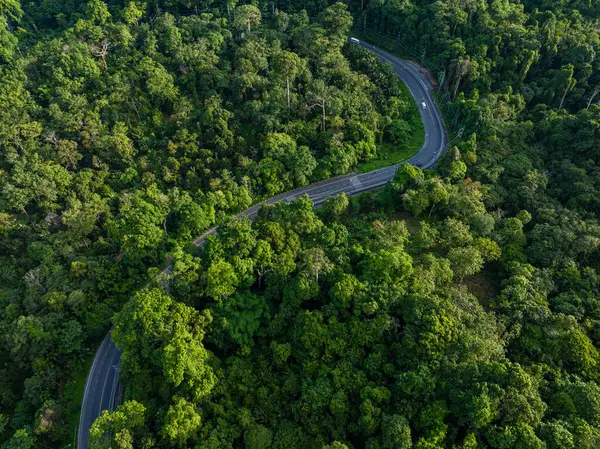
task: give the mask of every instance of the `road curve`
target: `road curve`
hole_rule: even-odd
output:
[[[432,95],[432,87],[427,77],[422,73],[417,65],[409,61],[402,60],[372,45],[360,42],[360,45],[376,54],[384,62],[389,62],[397,74],[407,85],[418,106],[425,129],[425,139],[422,148],[405,162],[424,168],[431,168],[447,148],[447,138],[442,116]],[[90,427],[103,410],[112,410],[115,406],[115,397],[118,390],[118,376],[120,361],[120,352],[111,339],[109,332],[104,339],[96,354],[85,385],[78,432],[78,449],[88,449],[88,438]],[[271,204],[281,201],[292,201],[305,194],[318,206],[328,197],[344,192],[349,195],[354,195],[381,187],[393,178],[396,170],[400,164],[365,173],[345,175],[317,183],[282,194],[251,207],[238,215],[254,218],[263,204]],[[215,227],[195,240],[194,244],[199,247],[208,236],[217,232]],[[162,272],[168,275],[172,274],[169,266]],[[426,108],[421,107],[424,101]]]

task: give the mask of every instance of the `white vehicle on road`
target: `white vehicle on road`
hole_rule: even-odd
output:
[[[360,42],[357,38],[351,37],[350,40],[350,42],[357,44],[361,43]]]
[[[426,109],[427,106],[425,102],[422,102],[421,105],[423,109]]]

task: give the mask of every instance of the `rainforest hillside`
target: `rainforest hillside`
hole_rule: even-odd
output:
[[[517,1],[292,1],[241,3],[235,1],[77,2],[0,0],[0,444],[7,449],[64,447],[74,442],[83,385],[96,347],[114,322],[113,338],[122,350],[123,405],[98,419],[89,434],[91,448],[470,448],[594,448],[600,446],[600,257],[600,167],[600,73],[599,2]],[[416,104],[391,67],[347,40],[351,32],[404,56],[417,56],[438,82],[436,93],[452,137],[462,128],[462,137],[433,171],[402,165],[390,185],[356,198],[332,197],[316,212],[307,198],[263,208],[255,222],[230,217],[260,200],[297,187],[359,169],[367,161],[382,161],[391,147],[410,153],[423,130]],[[216,224],[220,231],[199,249],[189,242]],[[174,265],[172,278],[154,277],[170,259]]]

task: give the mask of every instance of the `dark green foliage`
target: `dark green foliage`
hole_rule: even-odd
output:
[[[285,423],[296,423],[292,447],[341,447],[339,441],[351,442],[352,447],[474,447],[479,442],[490,447],[536,447],[587,444],[596,438],[590,429],[600,420],[595,397],[599,392],[594,378],[595,349],[587,336],[562,314],[552,315],[547,303],[548,287],[531,265],[513,266],[498,295],[485,310],[468,290],[465,280],[478,273],[484,264],[499,260],[501,251],[492,228],[469,226],[470,219],[445,206],[435,212],[438,219],[423,223],[420,231],[409,234],[404,223],[379,215],[379,219],[330,212],[344,197],[329,201],[321,222],[306,199],[265,207],[252,225],[243,220],[227,222],[222,232],[202,248],[196,269],[199,274],[217,264],[227,264],[238,279],[249,275],[256,264],[285,258],[287,269],[264,269],[228,298],[214,298],[202,293],[210,280],[200,275],[190,277],[184,292],[196,292],[194,303],[215,321],[205,329],[214,355],[204,362],[215,367],[218,379],[208,399],[195,401],[203,423],[197,438],[209,447],[216,447],[216,441],[234,446],[243,440],[246,447],[270,447],[278,441]],[[465,188],[465,180],[444,180],[406,166],[389,189],[412,190],[418,195],[434,186],[450,192],[447,201],[468,204],[468,210],[485,210],[481,195]],[[123,369],[132,395],[149,403],[161,402],[158,392],[140,395],[142,380],[131,375],[140,369],[131,363],[142,349],[129,345],[125,352]],[[120,317],[135,328],[139,319],[127,305]],[[543,346],[545,358],[534,364],[527,363]],[[542,322],[554,327],[551,333],[535,330]],[[522,225],[531,218],[523,211],[516,220]],[[179,288],[171,293],[176,305],[182,283],[173,282]],[[587,380],[577,381],[570,373],[588,374]]]

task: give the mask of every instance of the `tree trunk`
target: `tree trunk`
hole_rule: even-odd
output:
[[[287,97],[287,102],[288,110],[290,107],[290,94],[289,79],[289,75],[286,79]]]
[[[587,104],[586,110],[589,110],[589,108],[592,102],[596,96],[600,91],[600,87],[596,87],[594,90],[594,91],[590,97]]]
[[[442,75],[438,85],[438,94],[440,94],[442,89],[442,85],[444,84],[445,80],[445,69],[442,73]]]
[[[571,86],[571,82],[569,82],[569,83],[565,89],[562,96],[558,109],[559,110],[561,110],[563,106],[563,104],[567,94],[570,90]]]
[[[459,71],[456,84],[453,93],[452,102],[454,102],[462,76],[462,71],[459,67]]]
[[[444,77],[443,88],[444,92],[449,93],[452,74],[452,68],[450,65],[445,71],[446,76]]]
[[[436,204],[434,202],[433,204],[428,215],[428,218],[429,220],[434,209]]]
[[[322,106],[322,130],[325,131],[325,121],[326,117],[325,106],[325,101],[323,101]]]

